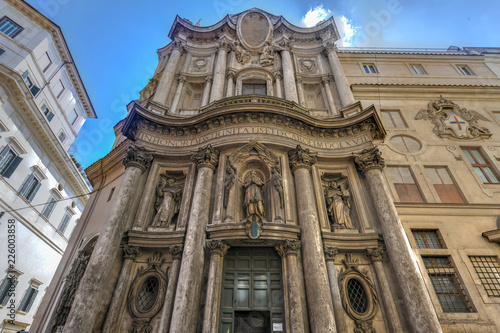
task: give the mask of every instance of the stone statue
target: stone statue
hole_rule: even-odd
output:
[[[182,194],[182,187],[175,185],[175,178],[166,176],[166,174],[161,176],[160,183],[157,188],[157,199],[155,205],[157,212],[151,225],[153,227],[161,227],[173,229],[174,225],[172,223],[173,218],[179,211]]]
[[[224,203],[224,208],[227,208],[229,201],[229,194],[230,190],[234,184],[236,176],[236,170],[234,166],[228,161],[228,163],[226,169],[226,173],[224,181],[224,200],[223,205]]]
[[[244,204],[246,208],[247,216],[250,216],[254,214],[264,218],[264,209],[262,193],[262,187],[265,185],[262,179],[256,171],[251,171],[249,176],[245,180],[242,187],[246,190]]]
[[[272,45],[268,40],[260,53],[260,62],[261,66],[268,66],[273,65],[275,60],[274,57],[274,50]]]
[[[279,195],[280,203],[280,208],[283,208],[284,199],[283,194],[283,185],[282,176],[279,170],[279,166],[275,165],[271,167],[271,176],[273,183],[273,185],[277,191]]]
[[[351,210],[349,200],[350,195],[348,190],[342,190],[342,187],[335,181],[331,181],[328,186],[325,190],[325,198],[327,206],[328,215],[330,219],[331,224],[335,227],[340,228],[350,229],[354,229],[350,216],[350,212]]]
[[[243,64],[244,64],[250,61],[251,60],[251,56],[249,52],[244,49],[238,41],[236,41],[232,44],[232,48],[235,53],[236,59],[238,63]]]

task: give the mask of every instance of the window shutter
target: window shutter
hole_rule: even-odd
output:
[[[19,165],[23,159],[22,157],[16,156],[14,159],[2,174],[5,178],[9,178],[13,173]]]
[[[55,115],[51,112],[49,112],[49,114],[47,116],[47,120],[50,122],[54,116]]]
[[[25,182],[22,187],[20,191],[20,194],[25,197],[26,197],[26,193],[32,180],[34,176],[32,173]]]
[[[2,161],[10,149],[10,148],[7,144],[2,150],[0,154],[0,161]]]
[[[33,85],[30,90],[30,91],[34,97],[35,96],[37,95],[37,94],[40,90],[40,88],[39,88],[35,85]]]
[[[29,74],[30,73],[26,70],[22,75],[22,78],[25,79],[26,79],[26,78]]]
[[[5,306],[10,298],[9,294],[8,296],[9,291],[8,290],[6,294],[5,292],[5,297],[2,299],[0,304],[4,306]],[[7,289],[9,289],[11,284],[10,285],[10,281],[7,276],[6,278],[8,281],[5,286],[6,286]],[[14,289],[15,289],[18,283],[18,281],[16,278],[14,284]]]
[[[28,201],[30,201],[31,202],[35,196],[41,185],[41,182],[37,181],[37,184],[36,184],[34,189],[29,196]]]
[[[25,308],[24,312],[29,312],[39,291],[38,289],[31,288],[29,298],[27,301],[28,301],[28,304],[25,305],[24,310]]]

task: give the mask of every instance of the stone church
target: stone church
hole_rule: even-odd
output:
[[[500,48],[405,49],[336,48],[340,35],[332,18],[310,28],[295,27],[284,18],[255,8],[230,16],[211,26],[201,27],[177,16],[168,35],[173,42],[158,50],[159,66],[138,99],[127,105],[129,115],[115,126],[116,142],[109,154],[86,169],[94,190],[30,331],[47,333],[104,332],[150,333],[331,332],[494,332],[500,330],[500,173]]]

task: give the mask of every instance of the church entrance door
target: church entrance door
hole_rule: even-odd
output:
[[[231,248],[225,256],[224,263],[219,330],[220,333],[261,333],[284,332],[284,309],[281,264],[281,259],[273,248]]]

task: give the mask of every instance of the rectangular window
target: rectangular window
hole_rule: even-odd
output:
[[[500,266],[499,262],[498,257],[494,256],[469,256],[472,264],[479,278],[489,297],[500,297]]]
[[[44,106],[43,108],[43,112],[49,123],[53,118],[54,116],[53,112],[51,112],[49,108]]]
[[[410,167],[388,167],[389,172],[392,180],[397,192],[401,202],[424,202],[424,200],[409,168]]]
[[[5,306],[9,300],[12,294],[13,290],[16,286],[18,282],[17,278],[9,278],[9,275],[6,275],[0,286],[0,305]]]
[[[422,65],[414,64],[415,65],[410,65],[413,73],[419,75],[426,74],[426,73],[423,68]]]
[[[377,73],[376,66],[373,64],[363,64],[363,68],[365,72],[365,73],[369,74],[373,74]]]
[[[66,139],[66,134],[64,132],[60,132],[58,136],[59,139],[62,144]]]
[[[473,75],[473,73],[471,69],[466,65],[457,65],[457,67],[460,73],[465,76],[469,76]]]
[[[242,86],[242,94],[245,95],[253,94],[262,95],[267,95],[267,90],[266,83],[243,83]]]
[[[44,209],[42,213],[46,218],[49,218],[55,207],[57,202],[57,200],[55,196],[51,196],[51,197],[48,203]]]
[[[68,119],[72,126],[74,125],[78,117],[78,113],[77,112],[75,109],[73,109],[68,118]]]
[[[39,65],[43,72],[44,73],[49,69],[52,63],[52,61],[49,55],[48,56],[48,52],[45,52],[38,60]]]
[[[29,312],[36,297],[39,291],[35,288],[32,286],[30,286],[19,306],[18,310],[26,313]]]
[[[40,88],[39,88],[35,85],[33,83],[29,76],[29,72],[27,71],[25,71],[22,75],[23,80],[33,96],[36,96],[37,94],[40,90]]]
[[[53,91],[56,96],[56,98],[59,98],[62,94],[64,92],[65,88],[61,80],[58,80],[54,85]]]
[[[452,264],[447,256],[437,257],[426,256],[422,258],[429,275],[431,281],[436,294],[444,313],[450,313],[473,312],[473,310]]]
[[[0,20],[0,31],[12,38],[13,38],[19,34],[19,33],[24,29],[6,16],[3,16]]]
[[[390,128],[406,128],[408,127],[406,123],[399,110],[389,111],[391,110],[382,110],[381,112],[382,118],[385,124]]]
[[[11,147],[7,145],[2,151],[0,154],[0,173],[3,177],[8,178],[11,176],[22,160],[22,158],[17,155],[11,148]]]
[[[36,177],[34,174],[31,174],[23,185],[20,191],[20,194],[26,198],[29,202],[31,202],[35,196],[41,185],[41,183]]]
[[[437,230],[411,230],[418,248],[421,249],[440,249],[445,248],[442,241],[438,234]]]
[[[462,147],[462,150],[475,171],[483,183],[488,184],[499,184],[500,181],[498,176],[492,167],[491,163],[487,159],[483,154],[479,148]]]
[[[61,233],[64,233],[67,227],[69,222],[71,219],[71,214],[67,212],[63,218],[63,219],[58,229]]]
[[[440,198],[443,203],[464,203],[464,200],[456,185],[452,179],[448,171],[445,167],[425,167],[426,171],[432,183]]]

